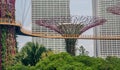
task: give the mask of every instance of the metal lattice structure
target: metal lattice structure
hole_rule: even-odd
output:
[[[12,56],[14,56],[16,52],[16,38],[15,34],[16,30],[15,32],[15,27],[14,26],[0,25],[0,70],[4,70],[5,66],[4,68],[5,64],[6,66],[12,64],[12,60],[11,62]],[[6,22],[9,23],[13,23],[15,20],[15,0],[0,0],[0,23],[5,21],[3,20],[6,19]]]
[[[48,20],[47,18],[47,21],[44,17],[44,19],[36,20],[36,24],[41,25],[39,26],[43,26],[52,30],[53,30],[61,35],[62,37],[68,37],[66,36],[73,37],[78,37],[87,30],[91,28],[96,26],[101,25],[106,22],[106,20],[101,18],[92,17],[86,16],[88,17],[80,16],[82,17],[78,16],[75,16],[71,17],[66,17],[68,18],[64,17],[60,17],[60,18],[58,17],[54,19],[59,19],[60,21],[55,22],[57,21],[53,19],[55,18]],[[72,55],[75,55],[75,46],[77,39],[73,38],[70,39],[70,38],[67,39],[65,38],[66,46],[66,51]],[[62,19],[63,21],[60,20]]]
[[[0,0],[0,6],[1,4],[0,9],[0,17],[3,18],[15,19],[15,0]]]
[[[53,30],[59,34],[56,34],[45,32],[32,33],[31,31],[25,30],[21,24],[24,24],[16,21],[15,20],[15,0],[0,0],[0,51],[4,50],[4,54],[1,52],[0,53],[0,70],[2,70],[2,65],[1,65],[3,61],[2,59],[5,59],[6,63],[6,65],[8,64],[12,64],[12,62],[9,58],[9,56],[14,56],[16,52],[16,40],[15,35],[31,36],[35,37],[46,38],[54,38],[65,39],[67,51],[68,52],[73,55],[75,55],[75,44],[78,38],[79,39],[86,39],[107,40],[120,40],[120,36],[119,35],[113,36],[105,35],[100,36],[86,35],[82,35],[85,31],[91,28],[96,26],[101,25],[106,22],[106,20],[101,18],[93,17],[86,16],[88,17],[81,16],[65,17],[58,17],[54,18],[58,20],[57,21],[53,18],[48,20],[47,18],[47,21],[44,17],[44,19],[36,20],[36,24],[43,26],[52,30]],[[111,13],[120,15],[120,7],[118,6],[116,7],[115,5],[115,8],[113,7],[108,8],[107,11],[111,12]],[[59,19],[60,21],[59,23],[58,21]],[[61,20],[62,18],[62,22]]]
[[[120,3],[118,3],[118,4],[111,7],[109,7],[107,8],[107,12],[110,13],[118,15],[120,15]]]
[[[55,19],[54,21],[54,18],[47,20],[49,19],[46,20],[45,18],[38,20],[36,20],[36,24],[41,25],[39,26],[43,26],[52,30],[54,30],[54,31],[59,33],[60,34],[64,37],[66,36],[64,35],[68,35],[68,37],[71,33],[71,37],[75,35],[75,37],[80,35],[86,31],[87,30],[91,28],[96,26],[101,25],[105,22],[106,22],[106,20],[101,18],[92,17],[88,16],[87,17],[81,16],[82,17],[78,16],[73,16],[71,17],[66,17],[68,18],[62,17],[56,19],[59,19],[60,21],[61,22],[57,21],[57,23]],[[62,18],[63,21],[61,21],[61,18]]]

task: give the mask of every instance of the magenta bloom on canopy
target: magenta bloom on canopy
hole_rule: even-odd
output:
[[[114,5],[113,7],[109,7],[107,8],[107,12],[118,15],[120,15],[120,4],[116,4],[118,5]]]
[[[96,26],[101,25],[106,22],[106,20],[101,18],[92,17],[86,16],[88,17],[78,16],[72,16],[74,17],[69,17],[65,18],[65,16],[63,20],[63,17],[50,19],[45,19],[43,18],[39,20],[36,20],[36,24],[41,25],[39,26],[43,26],[52,30],[54,30],[54,31],[59,33],[60,34],[79,34],[79,35],[86,31],[87,30],[91,28]],[[57,19],[60,19],[60,21],[58,20],[58,22],[54,21]]]
[[[64,38],[66,35],[66,34],[71,36],[75,35],[75,36],[79,37],[79,35],[80,35],[87,30],[91,28],[96,26],[101,25],[106,22],[106,20],[101,18],[93,17],[88,17],[90,16],[85,17],[81,16],[82,17],[78,16],[74,16],[72,17],[59,17],[50,19],[46,18],[41,18],[43,19],[36,20],[36,23],[37,25],[45,27],[55,31],[56,32],[57,32],[63,36]],[[75,38],[71,39],[65,39],[66,46],[66,50],[69,54],[74,55],[75,55],[75,46],[77,39],[73,39]]]
[[[10,17],[14,19],[15,17],[15,0],[3,0],[5,1],[0,1],[1,5],[0,6],[3,6],[1,7],[0,8],[0,18],[3,17],[9,16]]]

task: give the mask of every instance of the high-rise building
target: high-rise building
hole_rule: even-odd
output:
[[[65,17],[69,17],[70,15],[69,0],[32,0],[32,30],[33,34],[35,32],[50,32],[55,33],[54,31],[44,27],[36,25],[35,22],[36,20],[45,19],[43,18],[48,19],[55,18],[53,19],[57,21],[59,20],[56,18],[60,17],[58,18]],[[32,38],[33,42],[39,42],[37,43],[42,44],[47,48],[51,48],[49,49],[55,50],[59,52],[64,52],[65,50],[65,43],[64,39],[54,39],[40,38],[34,37]],[[60,20],[62,21],[62,19],[58,19]]]
[[[107,12],[106,10],[107,8],[112,6],[115,5],[120,2],[120,0],[92,0],[93,2],[93,15],[98,17],[102,17],[106,19],[107,19],[107,21],[104,25],[100,26],[94,28],[94,34],[97,35],[120,35],[120,16],[115,15]],[[94,52],[95,50],[95,55],[96,57],[100,57],[104,58],[108,56],[116,56],[120,57],[120,40],[95,40],[95,41],[94,45],[95,44],[94,48],[95,48]]]

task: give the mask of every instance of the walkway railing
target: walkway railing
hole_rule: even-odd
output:
[[[61,35],[56,33],[48,32],[34,32],[27,30],[22,27],[21,22],[18,22],[17,20],[17,22],[14,20],[6,18],[0,18],[0,25],[11,25],[19,27],[22,34],[24,35],[36,37],[47,38],[60,38],[64,39],[67,38],[72,39],[70,38],[83,39],[90,39],[103,40],[120,40],[120,35],[96,35],[98,36],[92,35],[86,35],[72,34],[63,34]]]
[[[11,23],[11,24],[15,23],[15,20],[10,18],[0,18],[0,23]]]

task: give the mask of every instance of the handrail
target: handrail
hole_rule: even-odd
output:
[[[11,23],[5,22],[4,23],[0,22],[0,25],[10,25],[14,26],[19,27],[22,34],[29,36],[37,37],[44,38],[54,38],[59,39],[57,38],[62,39],[69,39],[67,38],[72,39],[74,38],[75,39],[87,39],[92,40],[90,39],[94,40],[92,39],[97,40],[120,40],[120,35],[96,35],[98,36],[94,35],[85,35],[71,34],[64,34],[62,35],[50,32],[32,32],[23,28],[21,24],[21,22],[17,22],[19,21]],[[1,21],[1,17],[0,19]]]
[[[10,18],[0,18],[0,23],[15,23],[15,20]]]

